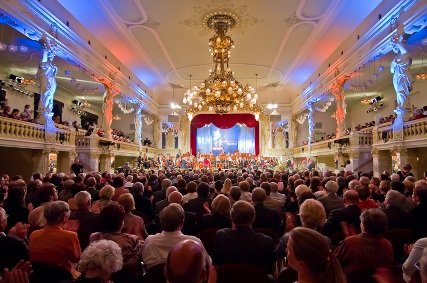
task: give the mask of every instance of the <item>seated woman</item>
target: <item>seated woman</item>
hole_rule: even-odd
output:
[[[126,234],[121,232],[124,223],[125,213],[123,207],[116,203],[110,203],[100,211],[99,218],[102,232],[93,233],[90,237],[90,242],[94,242],[102,239],[111,240],[117,243],[121,247],[123,258],[123,268],[112,276],[114,283],[120,283],[125,282],[129,283],[136,282],[141,282],[142,274],[141,264],[142,258],[143,241],[142,241],[135,235]]]
[[[123,259],[121,250],[119,245],[113,241],[107,240],[101,240],[94,242],[87,247],[82,254],[79,263],[79,271],[81,272],[81,276],[77,280],[73,281],[81,283],[109,282],[112,273],[121,269],[123,264]]]
[[[200,231],[210,228],[222,229],[223,228],[231,228],[231,220],[229,216],[230,214],[231,206],[230,199],[224,195],[217,195],[214,199],[211,204],[212,214],[206,214],[201,217],[198,223],[198,227]]]
[[[289,266],[298,272],[298,282],[313,283],[346,283],[345,277],[338,260],[329,249],[329,245],[325,237],[313,229],[303,228],[299,227],[291,231],[289,240],[287,246],[287,257]]]
[[[95,201],[92,205],[91,210],[93,212],[99,213],[105,206],[113,202],[112,199],[114,195],[115,191],[115,188],[110,185],[106,185],[100,190],[99,195],[100,200]]]
[[[119,197],[118,202],[121,206],[122,205],[125,211],[124,226],[122,229],[122,232],[138,236],[142,240],[146,238],[148,234],[145,228],[144,221],[142,218],[136,215],[132,214],[132,211],[135,210],[135,202],[133,197],[131,193],[124,193]]]

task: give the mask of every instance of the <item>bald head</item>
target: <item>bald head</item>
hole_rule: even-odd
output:
[[[346,204],[358,204],[359,202],[359,195],[357,191],[355,190],[349,190],[344,193],[344,200]]]
[[[176,245],[168,254],[165,270],[166,279],[170,283],[198,283],[207,280],[210,262],[205,250],[199,243],[193,240],[184,240]]]
[[[174,186],[169,186],[166,190],[166,197],[167,199],[169,195],[173,192],[178,191],[178,189]]]
[[[171,203],[182,204],[183,198],[183,197],[181,193],[177,191],[174,191],[170,193],[168,197],[168,202]]]

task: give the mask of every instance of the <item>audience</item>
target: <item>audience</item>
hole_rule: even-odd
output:
[[[0,175],[0,267],[14,268],[20,260],[30,259],[36,268],[44,264],[62,270],[70,275],[79,260],[81,276],[75,282],[87,282],[91,279],[119,282],[139,282],[143,279],[142,260],[148,270],[160,264],[165,265],[165,275],[170,282],[205,282],[215,277],[214,269],[203,245],[207,248],[219,270],[229,264],[242,264],[277,277],[271,266],[280,264],[287,253],[288,267],[296,270],[299,282],[344,282],[340,265],[345,272],[348,282],[368,282],[358,279],[358,275],[368,273],[379,278],[383,269],[403,262],[403,242],[410,244],[412,237],[397,240],[390,236],[397,228],[414,235],[415,245],[408,245],[406,251],[409,256],[399,276],[408,282],[414,273],[414,264],[419,265],[422,273],[425,260],[422,256],[427,232],[425,217],[427,213],[427,181],[416,181],[408,168],[402,169],[404,179],[397,173],[384,172],[379,179],[366,173],[305,171],[295,172],[250,169],[219,171],[195,169],[191,171],[173,169],[142,171],[130,169],[123,173],[80,173],[67,175],[63,173],[34,174],[28,183],[19,176]],[[398,257],[392,255],[398,248],[402,251]],[[98,261],[103,255],[110,263]],[[5,272],[5,276],[10,277],[15,273]],[[75,210],[69,217],[71,204]],[[380,282],[394,282],[389,278]],[[332,269],[336,277],[330,277]],[[392,241],[385,240],[383,234]],[[29,247],[24,243],[29,239]]]

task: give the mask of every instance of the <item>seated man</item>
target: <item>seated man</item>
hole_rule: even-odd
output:
[[[183,227],[185,215],[183,208],[179,204],[171,203],[160,212],[160,224],[163,231],[154,235],[150,235],[146,238],[143,253],[143,261],[148,269],[158,264],[165,263],[169,252],[176,244],[184,240],[189,239],[193,240],[203,246],[200,240],[194,236],[184,235],[181,231]]]
[[[232,228],[228,228],[217,230],[216,237],[217,264],[236,263],[250,264],[261,268],[268,272],[272,271],[271,270],[273,259],[273,241],[271,237],[262,234],[256,233],[252,230],[252,225],[255,219],[255,208],[248,202],[240,200],[233,205],[231,212]]]
[[[191,240],[184,240],[176,245],[170,252],[167,258],[165,269],[165,277],[169,283],[196,283],[207,282],[209,277],[212,273],[210,271],[213,267],[209,256],[203,247],[198,242]]]
[[[382,235],[387,228],[387,217],[381,209],[369,209],[364,211],[360,217],[361,221],[361,233],[357,235],[348,237],[339,245],[335,251],[335,255],[340,262],[343,269],[347,275],[355,272],[364,271],[368,269],[374,271],[377,267],[390,266],[393,262],[393,247],[389,240],[385,239]]]
[[[29,241],[29,245],[30,261],[34,263],[40,263],[49,264],[65,270],[71,273],[72,264],[77,263],[80,257],[81,251],[77,233],[63,230],[62,226],[67,220],[70,214],[70,212],[68,204],[62,201],[54,201],[47,204],[44,209],[44,216],[46,220],[46,225],[43,229],[35,231],[31,234]]]

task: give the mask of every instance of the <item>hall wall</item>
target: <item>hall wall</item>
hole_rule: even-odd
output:
[[[4,147],[0,147],[0,154],[2,162],[0,162],[0,172],[3,174],[8,174],[11,178],[15,175],[21,175],[25,181],[29,181],[29,179],[33,173],[33,150],[29,149],[16,148]],[[14,162],[5,162],[9,160]]]

